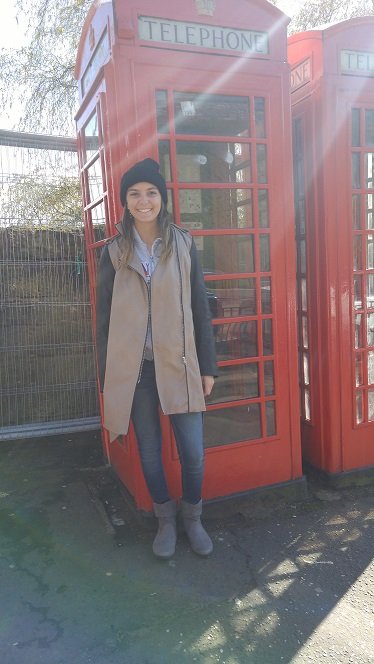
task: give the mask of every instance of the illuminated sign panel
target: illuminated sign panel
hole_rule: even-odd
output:
[[[139,16],[138,21],[138,33],[141,40],[158,43],[164,46],[177,45],[228,51],[252,54],[267,55],[269,51],[268,36],[265,32],[217,27],[205,24],[190,23],[143,16]]]
[[[311,60],[307,59],[293,68],[291,71],[291,91],[297,89],[311,80],[312,76],[311,71]]]
[[[346,74],[357,75],[374,76],[374,52],[364,52],[349,50],[341,50],[340,58],[341,72]]]

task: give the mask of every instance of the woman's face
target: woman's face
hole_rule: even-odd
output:
[[[161,209],[162,201],[160,193],[157,187],[151,183],[143,182],[132,185],[128,190],[126,196],[126,201],[128,209],[137,224],[146,225],[150,225],[156,222]]]

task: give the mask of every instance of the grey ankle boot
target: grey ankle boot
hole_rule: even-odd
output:
[[[153,545],[153,553],[158,557],[165,559],[172,557],[175,553],[176,539],[176,503],[173,499],[167,502],[160,504],[154,503],[154,513],[158,520],[158,530]]]
[[[202,502],[201,500],[196,504],[192,504],[182,501],[182,511],[184,526],[187,535],[191,545],[192,550],[196,553],[202,556],[208,556],[213,550],[213,544],[209,536],[202,525],[200,519],[202,512]]]

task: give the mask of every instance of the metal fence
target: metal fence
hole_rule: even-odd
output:
[[[88,287],[80,206],[78,164],[75,139],[34,135],[0,130],[0,428],[0,439],[6,439],[98,428],[99,418]]]

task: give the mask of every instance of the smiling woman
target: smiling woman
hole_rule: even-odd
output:
[[[179,228],[172,223],[167,212],[167,185],[159,170],[159,164],[149,157],[129,169],[121,178],[120,197],[124,209],[123,220],[117,227],[120,234],[104,247],[98,271],[97,292],[97,345],[104,404],[104,424],[113,441],[120,435],[127,434],[131,418],[134,427],[145,480],[154,505],[154,511],[159,521],[159,528],[153,546],[154,555],[168,559],[174,554],[176,541],[176,501],[170,497],[162,459],[162,437],[158,407],[169,416],[177,444],[183,479],[182,510],[185,527],[192,549],[201,556],[212,553],[212,542],[200,523],[202,486],[204,462],[202,412],[206,410],[204,398],[210,395],[217,372],[211,318],[203,275],[193,239],[188,231]]]
[[[158,235],[157,219],[161,209],[162,202],[161,195],[158,189],[149,183],[145,182],[141,182],[129,188],[126,198],[127,209],[134,220],[135,227],[141,236],[145,235],[147,246],[151,246]]]

